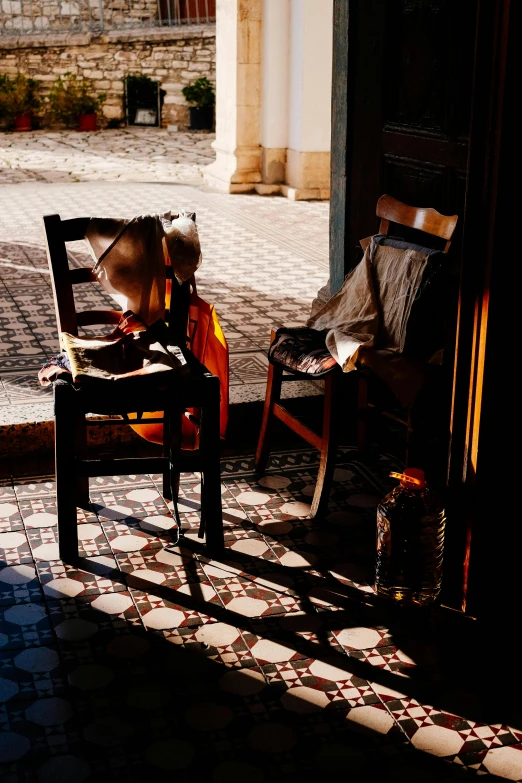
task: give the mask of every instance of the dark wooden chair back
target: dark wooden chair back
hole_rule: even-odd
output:
[[[388,235],[390,224],[395,224],[413,229],[446,240],[443,252],[447,253],[451,244],[451,240],[458,220],[458,215],[445,216],[432,208],[425,208],[409,206],[384,193],[379,199],[376,208],[376,214],[380,219],[379,233]]]
[[[58,332],[67,332],[73,335],[78,335],[78,327],[97,324],[116,324],[119,320],[121,313],[115,310],[76,312],[74,296],[72,285],[89,282],[98,282],[90,268],[69,269],[66,243],[84,239],[89,218],[77,218],[63,221],[57,213],[43,217],[47,248],[47,254],[52,286]]]
[[[77,311],[74,299],[73,286],[79,283],[99,283],[91,268],[70,269],[67,254],[67,243],[85,239],[85,234],[90,218],[74,218],[70,220],[62,220],[59,215],[45,215],[43,219],[47,246],[47,257],[51,279],[58,332],[66,332],[78,336],[78,327],[117,324],[121,316],[121,310],[87,310]],[[166,264],[165,271],[167,279],[170,283],[170,304],[165,316],[165,320],[175,332],[181,344],[186,343],[189,304],[191,286],[195,284],[193,278],[180,285],[172,273],[172,267]],[[196,215],[192,213],[192,219],[196,221]]]
[[[379,233],[389,235],[391,226],[404,227],[426,235],[435,237],[443,241],[442,252],[447,255],[458,220],[458,215],[444,215],[432,208],[416,207],[408,205],[385,193],[379,199],[376,206],[376,216],[380,218]],[[358,421],[358,449],[361,454],[366,450],[366,408],[376,408],[384,416],[407,427],[406,446],[406,464],[408,464],[413,429],[412,416],[412,406],[407,406],[403,415],[387,408],[391,400],[391,395],[378,403],[374,394],[373,401],[369,401],[370,389],[377,381],[377,387],[382,391],[384,385],[372,371],[372,349],[361,351],[359,358]],[[422,361],[426,369],[426,382],[431,378],[436,367],[423,360],[409,359],[417,363],[417,372]],[[448,292],[445,288],[443,300],[438,308],[444,319],[449,318],[446,309],[449,305]],[[422,237],[420,243],[431,246],[430,240]],[[369,236],[366,240],[360,242],[364,250],[370,240]],[[416,236],[414,242],[420,241]],[[444,331],[448,332],[447,324]],[[432,371],[428,374],[428,367]]]
[[[98,325],[115,325],[119,322],[122,312],[117,310],[91,310],[77,311],[74,298],[73,285],[91,282],[99,284],[90,267],[70,269],[67,254],[67,243],[85,239],[85,235],[90,217],[62,220],[58,214],[51,214],[43,217],[46,240],[48,261],[51,279],[58,331],[78,335],[78,327]],[[192,281],[179,285],[172,273],[172,267],[166,264],[166,277],[171,283],[170,306],[165,319],[184,343],[186,339],[190,288]],[[191,219],[196,219],[194,214]]]

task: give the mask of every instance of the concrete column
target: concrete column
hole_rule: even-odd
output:
[[[291,0],[291,36],[289,110],[289,137],[286,166],[286,183],[282,190],[288,197],[298,199],[329,198],[330,178],[331,110],[331,98],[333,19],[333,0]]]
[[[289,121],[290,38],[291,0],[263,0],[262,17],[262,58],[261,81],[261,134],[262,156],[262,182],[267,185],[285,183],[286,152],[288,145]],[[268,192],[270,188],[256,187],[259,192]]]
[[[216,138],[213,144],[216,152],[216,161],[207,167],[204,174],[205,181],[209,186],[230,193],[251,191],[261,180],[260,111],[261,60],[261,26],[262,0],[217,0],[216,9]]]

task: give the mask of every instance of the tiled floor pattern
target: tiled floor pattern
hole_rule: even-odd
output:
[[[231,403],[263,399],[267,367],[266,352],[273,324],[302,325],[309,315],[311,302],[328,277],[328,202],[291,202],[283,198],[224,194],[208,191],[193,177],[179,177],[177,185],[166,169],[161,179],[151,168],[147,179],[137,175],[125,160],[126,181],[114,181],[102,175],[97,182],[79,181],[42,182],[38,176],[18,184],[11,178],[0,194],[0,426],[20,422],[46,421],[52,418],[50,391],[38,386],[37,370],[58,348],[53,302],[42,233],[41,216],[57,212],[64,218],[92,214],[130,217],[139,214],[185,208],[196,212],[204,260],[197,274],[200,293],[215,304],[230,347]],[[162,150],[154,160],[158,166],[175,154],[188,155],[175,133],[156,139],[153,129],[141,129],[132,145],[125,141],[125,131],[88,135],[31,134],[23,141],[15,134],[0,134],[0,143],[28,149],[35,157],[42,146],[46,155],[62,145],[81,158],[86,149],[96,148],[103,160],[110,160],[111,148],[115,164],[122,159],[124,142],[145,166],[148,149],[159,143]],[[78,309],[114,307],[112,300],[100,290],[87,284],[75,288]],[[70,245],[70,262],[74,266],[93,264],[84,242]],[[285,397],[321,393],[318,385],[300,382],[284,385]],[[36,157],[22,158],[29,172],[37,171]],[[193,148],[211,143],[199,136]],[[197,166],[188,156],[186,166]],[[109,145],[102,156],[102,144]]]
[[[462,673],[455,677],[441,653],[438,613],[418,616],[413,626],[404,623],[373,594],[373,566],[376,502],[390,487],[389,471],[402,467],[387,453],[361,463],[351,450],[341,449],[328,515],[320,524],[307,517],[318,463],[315,451],[274,453],[266,476],[255,477],[251,456],[227,458],[222,465],[227,552],[218,560],[210,559],[198,534],[199,476],[183,476],[181,507],[184,531],[180,546],[172,546],[170,535],[173,523],[169,508],[160,496],[160,476],[109,477],[92,481],[90,510],[78,514],[83,560],[74,568],[59,560],[53,477],[5,481],[0,488],[0,761],[0,779],[6,783],[23,783],[166,780],[223,782],[304,781],[322,779],[361,781],[381,779],[398,783],[468,780],[476,776],[494,780],[522,781],[522,725],[520,719],[487,712],[488,695],[495,686],[491,658],[475,691]]]

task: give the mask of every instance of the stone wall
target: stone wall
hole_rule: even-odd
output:
[[[139,31],[119,31],[101,35],[88,34],[64,34],[30,35],[0,38],[0,73],[15,75],[18,71],[42,81],[47,89],[57,76],[69,72],[91,80],[95,92],[107,92],[108,97],[103,110],[105,121],[124,118],[123,96],[124,90],[123,78],[127,75],[145,74],[158,81],[165,94],[162,115],[162,126],[178,125],[180,130],[188,128],[189,122],[188,105],[181,91],[183,87],[201,76],[206,76],[215,84],[215,26]]]

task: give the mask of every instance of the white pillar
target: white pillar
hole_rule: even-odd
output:
[[[289,119],[290,38],[291,0],[263,0],[262,19],[261,118],[262,170],[263,184],[285,183],[286,150],[288,145]]]
[[[333,0],[291,0],[291,38],[289,116],[289,137],[286,170],[286,186],[282,189],[290,198],[329,198],[330,176],[331,110],[332,52],[333,28]]]
[[[261,182],[260,105],[261,62],[261,22],[262,0],[217,0],[216,7],[216,138],[213,143],[216,153],[216,161],[207,167],[204,174],[205,181],[211,186],[227,192],[246,192],[254,189],[256,183]]]

